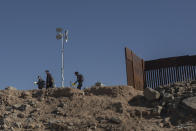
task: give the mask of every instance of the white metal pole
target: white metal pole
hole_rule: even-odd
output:
[[[62,65],[61,69],[62,79],[62,87],[64,87],[64,34],[62,32]]]

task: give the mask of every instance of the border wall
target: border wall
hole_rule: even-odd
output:
[[[154,60],[146,61],[145,61],[134,54],[132,51],[127,48],[125,48],[126,69],[127,77],[127,84],[131,86],[133,86],[137,89],[142,90],[146,87],[156,88],[157,86],[164,85],[173,84],[171,83],[186,81],[196,80],[196,55],[190,56],[183,56],[164,58]]]

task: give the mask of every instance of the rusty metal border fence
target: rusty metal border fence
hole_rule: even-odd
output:
[[[148,61],[145,61],[145,71],[144,69],[145,75],[145,87],[148,87],[155,88],[160,85],[165,85],[172,84],[172,83],[185,81],[196,80],[196,55],[192,56],[183,56],[166,58]]]
[[[125,52],[126,64],[127,80],[127,84],[134,87],[135,88],[139,90],[143,90],[144,86],[144,60],[137,56],[130,50],[127,48],[125,48]]]
[[[130,50],[127,48],[125,48],[126,67],[127,77],[127,84],[133,86],[137,89],[142,90],[146,87],[156,88],[157,87],[161,85],[166,85],[171,84],[177,82],[185,81],[196,80],[196,55],[190,56],[186,56],[172,57],[159,59],[155,60],[145,61],[137,56]]]

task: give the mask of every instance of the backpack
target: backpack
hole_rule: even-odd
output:
[[[84,80],[84,78],[82,74],[79,75],[79,79],[82,83]]]

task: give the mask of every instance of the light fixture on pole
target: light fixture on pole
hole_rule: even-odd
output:
[[[62,47],[61,51],[62,59],[61,74],[62,81],[61,86],[64,87],[64,43],[67,43],[68,39],[68,30],[65,30],[61,28],[56,28],[57,35],[56,36],[57,41],[58,40],[62,39]]]

